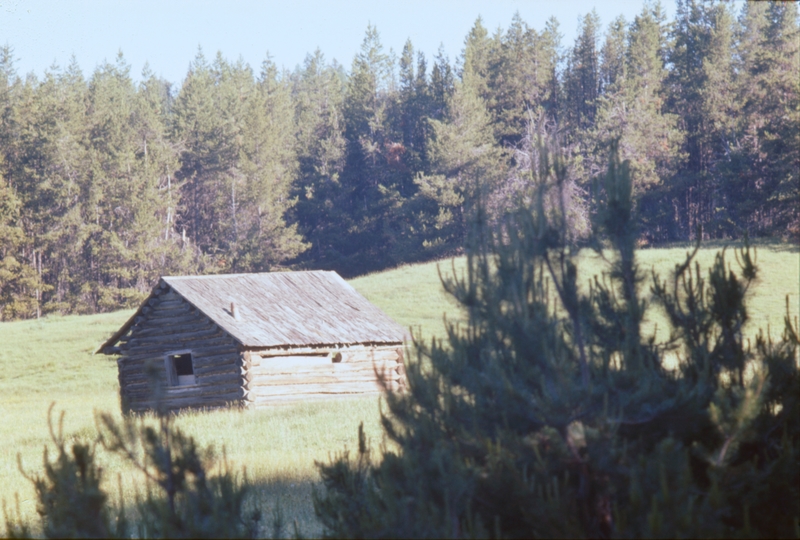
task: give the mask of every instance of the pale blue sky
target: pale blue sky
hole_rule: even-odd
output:
[[[155,73],[179,85],[200,44],[209,60],[219,51],[230,60],[242,58],[257,70],[268,50],[278,65],[291,69],[302,63],[307,53],[319,47],[329,61],[334,58],[348,68],[362,41],[368,22],[376,25],[385,49],[393,48],[398,55],[408,37],[430,60],[442,42],[451,62],[460,54],[466,34],[480,14],[489,29],[507,28],[516,10],[534,28],[541,30],[551,15],[560,21],[564,46],[571,46],[575,38],[579,17],[596,8],[604,28],[620,13],[629,21],[642,9],[642,0],[459,0],[357,0],[297,0],[293,1],[217,0],[0,0],[0,44],[10,43],[14,50],[18,72],[25,74],[32,71],[39,76],[54,63],[65,67],[73,53],[86,76],[105,60],[113,61],[118,50],[122,50],[137,81],[146,61]],[[662,0],[670,19],[675,15],[674,0]]]

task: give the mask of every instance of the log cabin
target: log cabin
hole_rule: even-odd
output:
[[[124,411],[144,411],[155,407],[153,387],[160,386],[161,406],[170,410],[219,407],[237,404],[251,409],[291,401],[319,400],[338,396],[376,394],[386,390],[403,391],[405,383],[404,352],[405,330],[362,296],[335,272],[311,271],[222,275],[162,277],[136,312],[97,352],[117,356],[121,404]]]

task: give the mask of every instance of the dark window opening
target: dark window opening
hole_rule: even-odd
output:
[[[168,358],[169,362],[170,376],[170,384],[174,386],[186,386],[195,384],[195,378],[191,353],[184,353],[182,354],[170,355]]]
[[[335,363],[340,363],[342,360],[342,355],[339,351],[332,356],[332,362]]]

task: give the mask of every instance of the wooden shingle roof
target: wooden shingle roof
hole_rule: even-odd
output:
[[[307,271],[221,275],[162,277],[159,286],[167,285],[202,312],[244,347],[307,346],[370,343],[395,343],[404,341],[407,335],[404,329],[361,295],[334,271]],[[141,307],[123,327],[97,351],[113,347],[141,315]],[[237,320],[230,311],[232,301],[239,312]]]

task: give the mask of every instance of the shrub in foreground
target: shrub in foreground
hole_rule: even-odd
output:
[[[92,445],[76,442],[68,448],[59,422],[57,433],[51,425],[51,435],[58,454],[54,462],[50,460],[47,447],[44,452],[44,475],[25,475],[35,486],[42,531],[47,538],[83,537],[88,538],[133,537],[150,538],[251,538],[257,535],[261,515],[258,509],[247,511],[246,499],[250,486],[246,478],[238,478],[224,459],[217,473],[212,473],[216,459],[211,448],[200,448],[194,440],[174,425],[174,414],[157,407],[155,423],[144,417],[126,416],[120,424],[109,414],[98,414],[99,438]],[[97,447],[121,455],[141,473],[146,488],[144,493],[137,493],[134,501],[124,500],[120,489],[119,509],[112,509],[102,483],[103,471],[95,459]],[[10,537],[30,537],[31,527],[19,520],[18,516],[11,516],[6,512],[6,535]],[[276,514],[273,528],[276,535],[281,533],[280,515]],[[126,507],[135,518],[126,516]],[[157,378],[152,376],[152,382],[157,385]],[[155,396],[162,389],[155,387]]]
[[[732,270],[730,252],[722,251],[706,275],[688,253],[666,282],[654,274],[647,279],[636,263],[634,217],[629,169],[612,153],[604,187],[605,201],[596,225],[611,247],[607,271],[593,279],[586,293],[577,287],[576,251],[570,247],[563,211],[546,214],[542,202],[550,189],[559,195],[566,176],[562,161],[541,144],[538,201],[509,217],[499,231],[478,225],[472,235],[465,276],[442,279],[445,288],[467,312],[467,324],[448,326],[447,344],[417,342],[418,357],[407,366],[409,392],[387,396],[383,427],[396,448],[371,449],[360,431],[358,454],[342,453],[319,465],[325,488],[315,495],[315,509],[329,537],[715,537],[726,536],[797,537],[800,533],[800,382],[797,326],[787,316],[780,340],[761,332],[753,345],[741,333],[748,318],[745,295],[758,274],[751,248],[734,251],[739,270]],[[641,330],[645,313],[662,309],[669,324],[669,339],[661,344]]]

